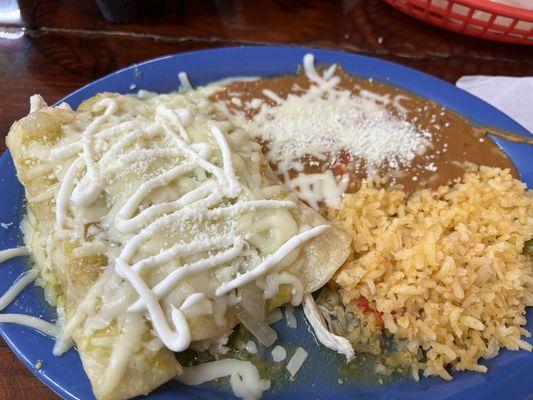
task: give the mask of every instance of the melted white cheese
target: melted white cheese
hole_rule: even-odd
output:
[[[291,303],[293,306],[297,306],[301,304],[303,296],[304,291],[303,286],[300,280],[295,276],[287,272],[282,272],[278,273],[273,273],[267,276],[265,280],[265,284],[263,298],[268,299],[273,298],[277,294],[279,289],[279,285],[284,284],[292,286],[292,294]]]
[[[178,74],[179,82],[180,80],[181,89],[185,91],[189,91],[193,89],[193,87],[190,82],[190,81],[186,72],[179,72]]]
[[[304,349],[302,347],[298,347],[286,366],[286,368],[289,372],[292,378],[296,375],[307,359],[308,357],[308,352]]]
[[[294,178],[285,180],[285,184],[292,190],[298,193],[299,198],[303,200],[315,210],[319,210],[319,204],[324,203],[327,207],[337,209],[340,207],[342,196],[346,189],[349,178],[348,174],[343,175],[338,181],[330,169],[322,173],[300,173]]]
[[[35,317],[21,314],[0,314],[0,323],[12,323],[27,326],[37,330],[49,336],[56,338],[58,335],[58,327],[51,323]],[[36,270],[30,270],[21,275],[5,293],[0,298],[0,311],[6,308],[22,291],[26,287],[37,278],[38,274]],[[23,246],[15,248],[0,251],[0,263],[4,262],[12,258],[22,256],[28,255],[28,250],[26,246]]]
[[[2,263],[12,258],[23,256],[27,256],[29,254],[26,246],[21,246],[19,247],[2,250],[0,252],[0,263]]]
[[[245,348],[246,351],[251,354],[256,354],[257,352],[257,346],[255,342],[251,340],[246,343]]]
[[[271,352],[272,358],[274,362],[280,362],[286,359],[286,352],[285,348],[279,345],[278,345],[274,347]]]
[[[267,316],[266,321],[268,325],[271,325],[283,319],[283,315],[280,309],[278,308],[277,308],[274,310]]]
[[[18,278],[15,282],[0,298],[0,311],[7,307],[20,293],[23,289],[36,279],[38,275],[37,271],[31,270],[26,272]]]
[[[72,348],[74,344],[72,339],[70,337],[66,338],[63,337],[64,328],[65,324],[66,314],[63,307],[57,307],[56,311],[57,315],[57,319],[56,324],[59,332],[54,345],[53,352],[53,356],[59,356],[65,353]]]
[[[35,317],[26,315],[18,314],[0,314],[0,323],[12,323],[29,327],[39,331],[49,336],[54,338],[58,336],[58,330],[57,326],[51,323]]]
[[[30,113],[32,113],[38,111],[43,108],[47,107],[47,104],[41,95],[37,94],[36,95],[32,95],[30,98]]]
[[[246,400],[254,400],[259,399],[264,391],[270,389],[270,381],[265,380],[261,380],[257,369],[251,362],[232,359],[226,359],[222,360],[209,362],[196,366],[184,368],[182,373],[176,378],[180,381],[188,385],[198,385],[219,378],[230,376],[230,383],[235,395]]]
[[[141,315],[135,314],[130,314],[125,317],[122,331],[120,335],[116,340],[112,349],[112,353],[104,371],[101,389],[102,393],[108,393],[119,384],[120,380],[126,371],[127,361],[135,351],[142,335],[147,330]]]
[[[229,292],[234,289],[252,282],[269,272],[272,268],[278,264],[293,251],[306,242],[322,233],[331,227],[330,225],[320,225],[293,237],[285,243],[273,254],[260,264],[253,269],[245,273],[238,276],[234,279],[228,282],[223,283],[216,291],[216,296],[221,296]]]
[[[227,264],[242,256],[251,234],[234,232],[223,235],[202,238],[159,249],[154,255],[140,256],[147,244],[169,226],[187,221],[223,218],[234,218],[248,211],[287,209],[297,206],[293,202],[276,200],[239,200],[244,190],[236,175],[232,152],[226,136],[217,123],[208,121],[209,132],[214,140],[193,143],[191,133],[185,128],[194,123],[196,117],[186,108],[173,109],[162,103],[155,106],[155,121],[144,125],[139,120],[134,128],[115,115],[123,107],[113,98],[105,98],[92,107],[103,111],[83,130],[81,147],[70,142],[54,154],[58,157],[76,157],[63,175],[56,201],[56,226],[63,230],[80,231],[75,210],[92,206],[108,188],[111,177],[110,170],[115,174],[128,166],[113,169],[118,163],[135,162],[134,156],[129,162],[121,153],[143,137],[167,141],[173,147],[160,151],[151,150],[152,156],[162,157],[176,149],[183,162],[169,169],[165,169],[140,184],[123,202],[109,221],[121,235],[128,234],[120,251],[115,258],[115,272],[127,280],[139,295],[139,299],[127,309],[131,312],[147,311],[155,331],[165,346],[174,351],[183,351],[190,345],[191,337],[185,313],[198,315],[198,311],[191,310],[198,302],[208,300],[209,308],[202,307],[202,312],[211,311],[218,325],[224,325],[225,309],[235,303],[231,300],[233,291],[266,275],[302,244],[321,234],[329,225],[318,226],[280,243],[273,253],[253,268],[221,282],[211,298],[204,292],[193,293],[179,304],[172,305],[169,319],[159,303],[183,282]],[[208,179],[174,199],[144,206],[146,198],[199,171],[205,176],[211,175],[214,179]],[[150,287],[141,276],[141,272],[162,267],[175,260],[209,251],[209,256],[181,265]],[[90,293],[66,325],[65,332],[70,333],[83,319],[98,296],[105,287],[105,283],[96,283],[95,293]],[[293,285],[293,305],[300,304],[303,294],[302,284],[295,276],[282,272],[276,275],[277,285],[284,283]],[[78,248],[75,255],[95,254],[104,248],[99,242],[93,241]],[[213,143],[220,158],[213,160]],[[223,203],[232,199],[233,204]]]

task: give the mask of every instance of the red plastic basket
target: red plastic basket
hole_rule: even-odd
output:
[[[486,0],[385,0],[390,5],[418,19],[449,30],[487,39],[505,42],[533,45],[533,11],[514,7]]]

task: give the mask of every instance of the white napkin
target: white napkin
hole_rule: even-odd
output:
[[[529,10],[533,10],[533,3],[529,0],[490,0],[493,2],[515,7],[519,8],[523,8]]]
[[[493,76],[463,76],[456,82],[456,86],[466,91],[483,100],[502,111],[515,120],[531,132],[533,132],[533,77],[525,77],[521,78]]]

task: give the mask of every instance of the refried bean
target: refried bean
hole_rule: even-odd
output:
[[[513,177],[519,177],[516,167],[492,139],[485,135],[483,130],[471,123],[467,118],[432,101],[421,97],[399,88],[374,80],[355,77],[338,68],[336,73],[341,79],[338,87],[350,90],[357,96],[363,90],[379,96],[399,97],[401,106],[405,111],[404,118],[418,129],[430,132],[432,136],[432,146],[426,149],[423,155],[418,155],[407,165],[398,170],[382,166],[378,173],[382,177],[390,177],[389,184],[401,184],[406,192],[412,192],[421,188],[434,188],[451,183],[462,176],[469,164],[482,165],[509,169]],[[268,89],[284,99],[289,93],[296,94],[303,93],[310,85],[308,78],[303,74],[292,76],[283,76],[271,78],[264,78],[254,81],[233,82],[214,95],[212,100],[223,101],[229,109],[244,112],[247,118],[252,118],[257,111],[252,108],[245,108],[244,104],[254,99],[258,99],[270,105],[274,105],[273,101],[263,94],[263,90]],[[321,172],[330,169],[336,174],[350,173],[350,185],[347,191],[352,193],[360,186],[360,182],[368,176],[361,160],[352,159],[345,153],[330,155],[330,159],[326,162],[308,157],[303,160],[306,173]],[[392,112],[398,114],[397,108],[391,104],[383,106]],[[235,97],[241,101],[232,101]],[[276,170],[276,165],[271,166]]]

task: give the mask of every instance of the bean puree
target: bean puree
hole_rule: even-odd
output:
[[[374,95],[391,100],[385,107],[399,116],[398,108],[402,109],[403,118],[420,130],[427,131],[432,134],[431,144],[422,155],[418,155],[407,165],[399,169],[381,167],[378,174],[383,177],[389,177],[390,184],[401,184],[408,193],[421,188],[434,188],[449,184],[462,176],[469,164],[483,165],[510,169],[513,176],[518,177],[517,168],[492,139],[485,135],[485,131],[473,125],[469,120],[455,112],[444,107],[433,101],[421,97],[399,88],[374,80],[355,77],[338,68],[336,74],[341,79],[338,86],[349,90],[358,95],[364,90],[367,95]],[[271,106],[276,104],[262,92],[267,89],[285,99],[289,93],[300,94],[309,88],[310,84],[309,80],[303,73],[295,76],[285,76],[270,78],[264,78],[254,81],[239,81],[231,83],[223,90],[213,95],[213,100],[223,101],[229,110],[244,112],[247,118],[252,118],[258,110],[244,105],[257,98]],[[309,157],[304,160],[305,173],[320,172],[330,169],[338,175],[348,172],[350,176],[350,185],[347,192],[356,190],[360,182],[368,176],[362,160],[353,159],[344,153],[331,155],[326,162]],[[276,165],[271,166],[276,170]]]

